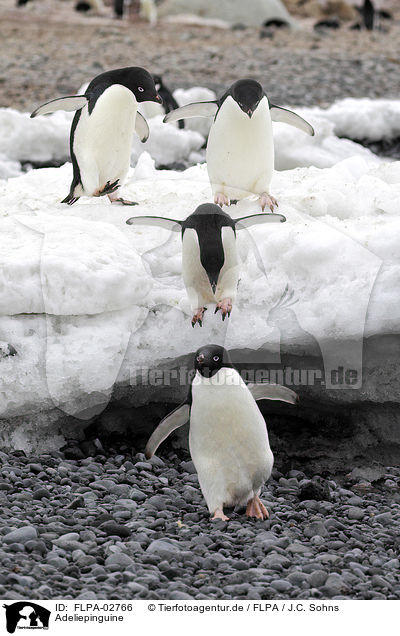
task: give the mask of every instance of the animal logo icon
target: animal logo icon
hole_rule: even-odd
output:
[[[6,616],[6,628],[8,633],[13,634],[17,628],[30,629],[48,629],[50,616],[51,612],[47,609],[35,603],[28,601],[19,601],[9,605],[5,604],[2,606],[5,608]]]

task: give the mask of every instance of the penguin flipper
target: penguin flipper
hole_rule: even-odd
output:
[[[149,127],[146,120],[140,112],[137,112],[136,115],[135,126],[135,130],[139,138],[142,143],[146,142],[149,136],[150,132]]]
[[[162,420],[158,426],[153,432],[146,445],[145,452],[146,459],[150,459],[153,456],[162,442],[176,429],[182,426],[188,422],[190,417],[190,405],[186,402],[179,406]]]
[[[300,401],[298,395],[292,390],[284,386],[277,384],[273,384],[266,382],[259,383],[249,383],[247,386],[255,400],[278,400],[292,404],[296,404]]]
[[[292,111],[272,104],[270,106],[270,110],[272,121],[286,123],[295,127],[310,135],[310,136],[314,136],[315,134],[314,128],[304,119]]]
[[[265,223],[282,223],[286,221],[286,217],[280,214],[270,213],[266,214],[265,213],[261,214],[257,214],[243,217],[237,219],[233,219],[237,230],[238,230],[250,227],[253,225]]]
[[[164,123],[171,123],[185,118],[202,117],[215,117],[219,107],[217,102],[213,101],[207,101],[205,102],[198,102],[186,105],[167,113],[164,119]]]
[[[69,111],[67,112],[79,110],[85,106],[88,102],[88,98],[84,95],[79,95],[77,96],[71,96],[60,98],[55,99],[48,102],[42,105],[35,110],[30,116],[32,118],[41,115],[52,113],[59,110]]]
[[[155,226],[170,230],[170,231],[181,232],[182,228],[180,221],[163,217],[151,216],[140,216],[136,217],[132,217],[126,221],[127,224],[132,225],[138,225]]]

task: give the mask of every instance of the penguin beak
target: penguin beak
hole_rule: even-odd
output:
[[[158,104],[163,104],[163,100],[159,94],[156,94],[155,98],[154,96],[154,101],[160,103]]]

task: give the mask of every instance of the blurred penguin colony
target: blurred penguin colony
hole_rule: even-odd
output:
[[[265,0],[257,3],[263,5],[262,9],[268,13],[268,18],[260,22],[260,37],[271,37],[274,28],[287,28],[295,25],[291,15],[314,19],[314,27],[315,31],[332,29],[334,30],[346,25],[353,30],[385,30],[392,17],[389,0]],[[233,13],[241,6],[245,15],[247,3],[242,0],[233,0],[229,2],[212,2],[206,0],[77,0],[73,7],[77,11],[89,15],[108,16],[112,14],[117,20],[137,15],[151,24],[155,24],[160,13],[162,17],[184,14],[196,15],[200,19],[213,19],[230,21],[230,8],[235,9]],[[37,2],[37,0],[16,0],[16,5],[20,7]],[[235,26],[251,26],[244,20],[239,20]],[[66,0],[55,0],[60,3]]]

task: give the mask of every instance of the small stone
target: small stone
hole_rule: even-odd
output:
[[[7,544],[18,543],[24,544],[28,541],[37,538],[37,533],[36,529],[32,526],[25,526],[14,530],[10,532],[3,537],[3,542]]]
[[[374,518],[377,522],[385,526],[389,525],[393,522],[393,518],[391,513],[390,512],[386,512],[376,515]]]
[[[158,554],[162,558],[168,559],[173,556],[180,552],[180,548],[176,541],[171,540],[157,539],[150,543],[146,551],[149,554]]]
[[[284,580],[278,580],[271,582],[271,587],[272,587],[277,591],[283,593],[285,593],[289,591],[292,587],[292,586],[288,581]]]
[[[322,570],[315,570],[310,574],[309,579],[310,586],[314,588],[318,588],[324,585],[328,577],[328,573]]]
[[[114,535],[123,538],[129,537],[131,534],[131,530],[127,527],[123,525],[117,524],[115,521],[111,520],[103,523],[98,527],[105,532],[109,537]]]
[[[322,521],[314,521],[309,525],[304,528],[304,535],[308,538],[310,538],[316,536],[326,537],[330,535],[329,534]]]
[[[347,515],[350,520],[361,520],[364,516],[364,510],[360,508],[355,506],[351,506],[347,511]]]
[[[106,558],[105,563],[106,567],[115,566],[119,569],[123,570],[133,564],[133,560],[127,555],[123,553],[117,553],[111,555]]]

